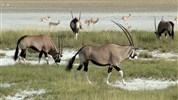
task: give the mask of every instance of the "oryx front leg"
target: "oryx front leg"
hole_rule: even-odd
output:
[[[109,86],[110,84],[109,80],[113,67],[111,66],[109,66],[108,70],[108,74],[107,79],[106,81]]]
[[[41,58],[43,54],[43,52],[40,52],[39,57],[38,65],[39,63],[40,65]]]
[[[48,65],[49,63],[48,54],[46,53],[44,53],[46,62],[47,62]]]
[[[126,85],[125,81],[123,77],[124,77],[123,72],[119,67],[115,66],[114,67],[119,73],[121,77],[123,85]]]

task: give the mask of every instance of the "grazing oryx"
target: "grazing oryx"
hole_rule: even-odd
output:
[[[122,18],[120,19],[124,20],[122,21],[127,20],[131,18],[131,14],[128,15],[130,16],[122,16]]]
[[[80,21],[81,16],[81,12],[80,11],[79,18],[79,19],[75,17],[74,19],[73,17],[73,13],[71,11],[72,19],[70,23],[70,26],[72,30],[75,35],[75,39],[77,40],[78,33],[81,28],[82,30],[82,25]]]
[[[47,17],[40,18],[41,23],[42,22],[46,22],[45,23],[49,21],[51,17],[49,16],[45,16]]]
[[[162,20],[159,22],[159,24],[158,24],[158,29],[156,29],[156,18],[154,18],[154,23],[155,23],[155,33],[158,39],[159,38],[160,39],[161,35],[163,33],[165,32],[165,35],[167,39],[167,32],[172,39],[174,39],[174,23],[172,21],[165,21],[165,20]],[[165,31],[166,31],[166,32]]]
[[[53,21],[49,22],[49,28],[52,26],[56,26],[60,23],[59,19],[56,23],[55,21],[51,22]]]
[[[90,19],[92,20],[90,22],[94,24],[98,22],[99,20],[99,18],[95,19],[97,20]]]
[[[59,49],[61,49],[61,53],[60,51],[56,46],[52,40],[48,35],[44,35],[30,36],[26,35],[24,36],[23,36],[18,40],[15,53],[13,58],[14,58],[15,62],[16,61],[18,57],[19,49],[21,49],[20,58],[21,60],[21,57],[25,64],[27,63],[25,61],[26,53],[27,48],[30,53],[40,52],[39,57],[39,64],[41,59],[41,58],[44,53],[46,60],[47,64],[49,64],[48,59],[48,54],[50,54],[53,58],[55,62],[55,63],[59,63],[61,59],[62,55],[62,48]]]
[[[72,69],[73,62],[75,61],[75,57],[79,54],[80,63],[77,69],[77,71],[75,75],[74,73],[74,78],[76,77],[78,73],[82,68],[84,65],[85,76],[89,83],[91,83],[91,82],[88,77],[88,73],[87,75],[89,61],[90,61],[95,64],[101,66],[109,66],[108,69],[107,84],[111,84],[109,82],[109,80],[113,67],[119,72],[122,78],[122,82],[125,86],[125,82],[123,76],[123,72],[118,65],[123,61],[128,58],[130,57],[133,58],[137,58],[136,49],[134,46],[134,44],[129,32],[120,24],[113,21],[113,22],[121,28],[124,32],[128,39],[130,43],[130,45],[124,46],[113,44],[108,44],[100,46],[87,45],[80,48],[78,52],[69,60],[66,70],[68,71]]]

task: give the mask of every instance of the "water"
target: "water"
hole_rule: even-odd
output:
[[[131,26],[131,29],[134,30],[154,30],[154,17],[156,16],[157,21],[157,25],[161,19],[163,15],[164,20],[170,20],[177,24],[174,20],[174,19],[177,15],[178,12],[162,12],[158,13],[150,12],[142,13],[134,12],[136,13],[132,13],[131,12],[132,16],[130,19],[131,20],[123,21],[122,22],[121,17],[124,16],[128,16],[128,13],[82,13],[81,16],[81,20],[83,27],[83,31],[98,30],[114,30],[118,29],[118,27],[110,21],[113,20],[120,23],[127,28],[129,26]],[[48,23],[44,23],[40,22],[40,18],[46,16],[51,16],[51,21],[55,21],[60,20],[60,24],[58,25],[56,30],[70,30],[70,29],[69,25],[72,18],[70,12],[65,12],[61,13],[2,13],[1,21],[2,27],[1,25],[2,30],[11,29],[17,29],[30,28],[34,28],[48,30]],[[94,25],[87,26],[84,22],[87,19],[91,19],[89,18],[97,19],[95,18],[99,18],[99,22]],[[79,13],[74,13],[74,16],[78,17],[79,15]]]

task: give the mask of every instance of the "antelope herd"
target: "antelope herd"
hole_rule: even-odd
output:
[[[85,77],[88,82],[92,83],[89,79],[87,74],[88,70],[89,61],[90,61],[94,64],[100,66],[108,66],[108,75],[106,81],[107,84],[110,84],[109,79],[113,68],[117,70],[122,78],[122,82],[125,86],[125,81],[123,77],[123,72],[120,67],[120,63],[128,58],[137,58],[136,49],[137,49],[134,44],[133,40],[130,34],[131,30],[131,25],[129,25],[125,28],[124,26],[119,23],[112,21],[115,24],[121,28],[125,34],[130,44],[131,45],[124,45],[126,46],[114,44],[105,44],[100,46],[90,45],[85,45],[80,48],[77,52],[69,61],[67,65],[66,70],[69,71],[71,70],[74,62],[77,55],[79,55],[79,60],[80,62],[76,72],[73,77],[74,79],[78,74],[79,72],[82,68],[84,66]],[[39,64],[43,54],[44,54],[47,64],[49,64],[48,58],[48,54],[51,55],[55,62],[55,63],[59,63],[61,60],[63,47],[61,45],[61,40],[59,46],[56,46],[51,37],[47,35],[26,35],[24,36],[23,36],[18,39],[16,48],[13,59],[16,61],[18,57],[20,61],[21,59],[25,64],[26,62],[26,50],[27,50],[32,53],[35,52],[39,52]],[[171,21],[165,21],[162,16],[162,18],[160,22],[159,23],[157,27],[156,24],[156,18],[154,18],[155,33],[157,38],[160,38],[162,33],[165,33],[166,38],[168,33],[173,40],[174,38],[174,23]],[[74,39],[77,40],[78,36],[79,30],[83,29],[81,21],[81,12],[79,13],[79,17],[74,17],[72,11],[71,13],[72,19],[70,22],[70,27],[75,36]],[[49,28],[53,26],[57,26],[60,24],[60,20],[55,21],[51,21],[51,16],[41,17],[40,20],[41,22],[48,23]],[[97,19],[95,20],[92,18],[84,20],[86,21],[83,22],[88,26],[91,24],[96,24],[99,20],[99,18],[95,18]],[[126,21],[124,20],[128,20],[131,18],[131,14],[128,15],[130,16],[122,16],[121,20]],[[178,21],[178,17],[176,17],[174,21]],[[19,49],[21,50],[20,55],[19,54]]]

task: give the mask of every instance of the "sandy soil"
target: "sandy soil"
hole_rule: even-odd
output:
[[[85,12],[170,12],[168,11],[177,12],[178,10],[177,4],[178,2],[177,0],[154,0],[154,2],[151,0],[2,0],[1,6],[3,10],[3,12],[57,12],[66,12],[73,11],[80,12],[78,11]]]

